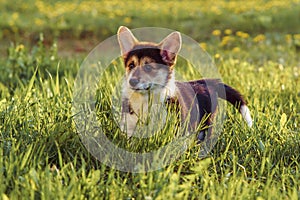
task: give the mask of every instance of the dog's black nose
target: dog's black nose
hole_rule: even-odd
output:
[[[139,80],[136,78],[131,78],[129,81],[130,85],[134,87],[135,86],[139,83]]]

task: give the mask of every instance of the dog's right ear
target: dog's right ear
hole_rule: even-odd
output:
[[[118,40],[120,47],[122,55],[122,56],[126,56],[127,53],[135,46],[138,41],[134,36],[130,30],[126,27],[124,26],[120,26],[118,30],[117,37],[118,35]]]
[[[160,42],[159,47],[161,50],[160,54],[161,54],[163,61],[167,63],[170,66],[174,65],[176,63],[176,59],[177,55],[181,48],[182,42],[181,36],[179,32],[178,33],[177,31],[170,34],[164,39]]]

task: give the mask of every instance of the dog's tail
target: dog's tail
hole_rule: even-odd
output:
[[[221,82],[218,82],[216,90],[218,95],[221,99],[227,100],[229,102],[237,108],[247,123],[249,127],[251,127],[253,122],[251,116],[250,111],[246,104],[246,102],[242,96],[238,91],[231,87]]]

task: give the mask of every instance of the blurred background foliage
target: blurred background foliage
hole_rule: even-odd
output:
[[[224,30],[228,28],[232,29],[234,32],[241,31],[251,34],[255,34],[269,32],[276,32],[293,34],[300,33],[300,4],[299,0],[289,0],[283,1],[279,0],[265,1],[267,0],[247,1],[226,1],[222,0],[210,1],[206,1],[202,0],[198,1],[149,1],[145,0],[139,1],[83,1],[79,0],[69,1],[62,1],[52,0],[48,1],[34,0],[23,1],[19,0],[0,0],[0,6],[1,10],[0,15],[0,39],[4,39],[9,38],[14,40],[20,38],[36,37],[42,30],[47,38],[60,37],[73,37],[78,38],[94,36],[103,39],[116,33],[117,28],[121,25],[129,26],[130,28],[155,26],[162,27],[166,27],[180,31],[198,40],[206,38],[213,30],[217,29]]]

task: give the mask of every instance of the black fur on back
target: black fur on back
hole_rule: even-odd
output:
[[[221,80],[217,79],[202,79],[200,80],[190,81],[188,82],[194,90],[198,100],[200,106],[203,105],[206,105],[202,108],[211,113],[215,111],[217,104],[217,97],[218,97],[225,100],[229,102],[238,109],[241,105],[245,105],[246,103],[244,99],[240,93],[236,90],[229,86],[221,82]]]

